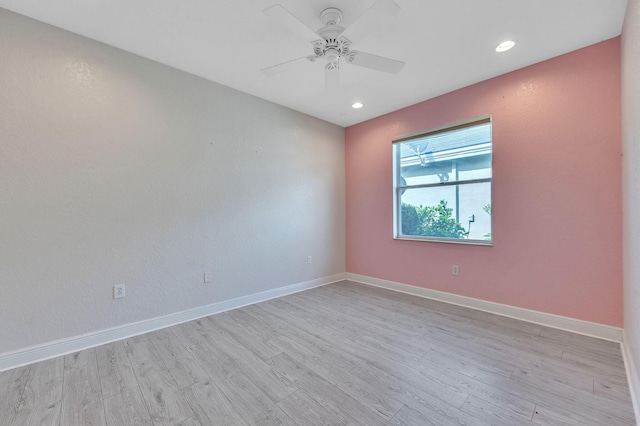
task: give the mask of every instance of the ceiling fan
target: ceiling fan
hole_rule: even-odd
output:
[[[323,11],[320,16],[323,26],[317,32],[313,30],[280,5],[274,5],[264,10],[265,14],[269,16],[296,35],[311,43],[313,48],[313,54],[262,69],[262,73],[269,77],[294,68],[305,61],[315,62],[321,60],[325,60],[325,83],[327,90],[336,90],[339,84],[339,71],[341,59],[346,63],[388,73],[396,74],[404,67],[404,62],[350,49],[352,42],[356,42],[386,22],[391,16],[395,15],[400,11],[400,7],[392,0],[377,0],[365,13],[346,29],[340,25],[343,16],[341,11],[336,8],[328,8]]]

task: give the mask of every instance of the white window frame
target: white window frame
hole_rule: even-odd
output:
[[[491,229],[491,239],[487,240],[450,238],[412,235],[400,235],[401,207],[399,200],[401,200],[400,191],[410,189],[437,187],[478,183],[489,183],[491,187],[490,205],[493,206],[493,165],[492,161],[493,157],[493,141],[492,128],[493,124],[491,114],[485,115],[448,124],[423,131],[397,137],[392,140],[393,160],[393,238],[399,240],[406,240],[460,244],[488,246],[493,246],[493,216],[490,217]],[[417,185],[407,185],[403,186],[397,185],[401,180],[400,160],[397,147],[400,143],[408,141],[438,134],[446,133],[453,130],[469,127],[484,123],[491,123],[491,177],[487,178],[462,180],[447,182]]]

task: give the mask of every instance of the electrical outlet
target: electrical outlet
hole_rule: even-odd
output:
[[[205,272],[204,275],[204,283],[211,283],[212,275],[212,273],[210,272]]]
[[[456,275],[455,276],[459,275],[459,265],[452,265],[452,275]]]
[[[307,263],[310,264],[312,263],[312,256],[309,255],[307,258]]]
[[[113,285],[113,298],[115,299],[120,298],[124,298],[126,294],[125,291],[125,284],[121,284],[117,285]]]

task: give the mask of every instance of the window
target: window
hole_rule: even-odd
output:
[[[393,141],[394,181],[394,238],[416,240],[492,245],[491,199],[492,185],[492,144],[490,115],[398,138]]]

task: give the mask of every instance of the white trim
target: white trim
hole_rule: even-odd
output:
[[[216,303],[137,322],[69,338],[58,340],[8,353],[0,354],[0,372],[6,370],[60,356],[123,339],[215,314],[306,290],[344,280],[346,276],[345,272],[333,275],[290,285]]]
[[[638,375],[638,371],[635,366],[634,359],[632,355],[631,350],[627,342],[629,342],[626,335],[626,331],[624,331],[624,339],[621,344],[627,379],[629,385],[632,403],[634,410],[636,421],[640,420],[640,401],[638,398],[640,395],[640,379]]]
[[[350,273],[346,273],[347,280],[426,298],[466,307],[499,315],[585,335],[615,342],[622,342],[623,337],[622,328],[596,323],[508,305],[453,294],[371,277]]]

